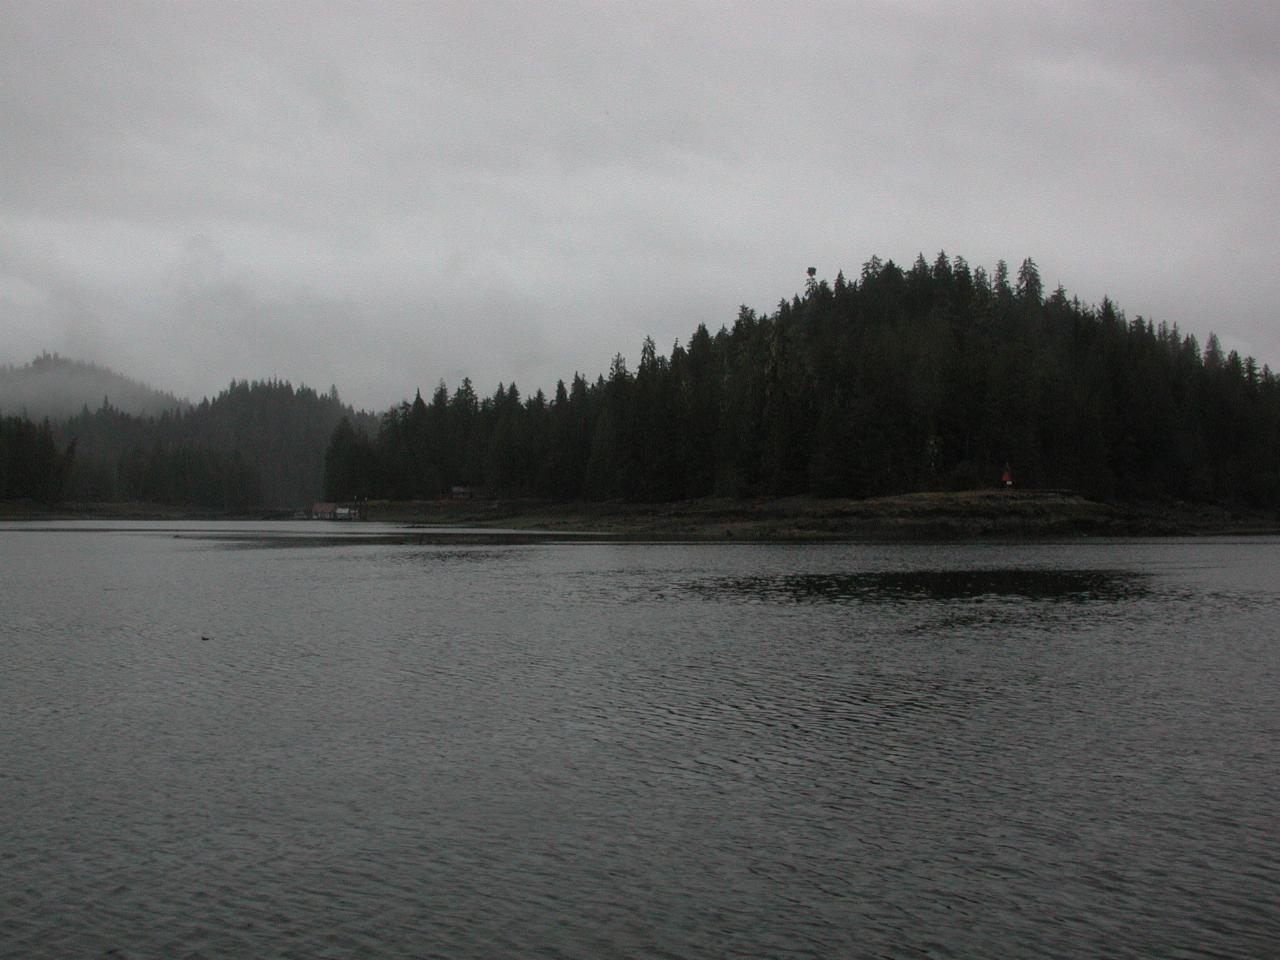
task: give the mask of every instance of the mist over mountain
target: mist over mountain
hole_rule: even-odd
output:
[[[870,497],[910,492],[979,489],[1017,477],[1021,487],[1074,490],[1099,499],[1173,499],[1264,507],[1280,505],[1280,379],[1264,364],[1169,326],[1126,316],[1109,298],[1090,307],[1058,287],[1047,295],[1035,262],[1028,256],[1015,274],[1000,260],[993,273],[940,251],[932,265],[921,254],[908,269],[872,256],[854,279],[819,280],[811,267],[806,288],[766,316],[744,306],[733,324],[712,333],[702,324],[667,356],[647,337],[634,370],[617,354],[607,374],[561,380],[550,398],[540,389],[527,396],[511,381],[482,396],[467,378],[374,415],[353,410],[337,394],[279,380],[237,382],[192,406],[91,366],[44,355],[9,379],[69,383],[78,373],[109,401],[80,399],[79,412],[44,425],[32,419],[51,408],[4,411],[0,474],[11,478],[9,497],[88,502],[142,501],[238,510],[295,507],[316,499],[420,500],[446,496],[457,486],[494,497],[649,502],[708,497]],[[115,405],[111,386],[127,385],[176,405],[157,414],[132,414]]]
[[[194,404],[123,376],[107,368],[46,353],[22,367],[0,366],[0,499],[71,500],[83,502],[139,501],[225,509],[296,506],[318,498],[323,489],[323,462],[326,445],[339,421],[346,418],[364,431],[376,429],[378,419],[342,403],[334,387],[324,393],[285,381],[233,381],[223,390]]]
[[[190,406],[189,402],[127,377],[105,367],[45,352],[24,366],[0,365],[0,414],[21,415],[36,421],[46,418],[57,420],[74,416],[86,407],[96,411],[105,400],[116,410],[138,416],[157,416],[167,411],[181,410]]]
[[[324,393],[285,381],[264,381],[235,381],[212,398],[155,416],[130,415],[107,404],[53,424],[53,438],[58,448],[74,450],[74,463],[67,476],[65,494],[69,499],[92,502],[138,501],[228,509],[299,506],[320,497],[326,442],[344,417],[367,430],[378,422],[372,415],[358,413],[340,400],[335,387]]]

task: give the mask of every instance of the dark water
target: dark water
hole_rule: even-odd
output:
[[[1275,956],[1280,942],[1280,541],[1130,542],[1040,546],[418,545],[306,539],[316,527],[275,524],[276,549],[252,549],[254,538],[203,539],[193,526],[120,525],[92,531],[6,524],[0,534],[0,954],[13,957],[1124,957]]]

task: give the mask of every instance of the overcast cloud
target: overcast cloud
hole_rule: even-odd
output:
[[[635,360],[645,334],[666,350],[699,324],[730,324],[741,302],[766,311],[802,287],[806,267],[853,274],[871,254],[905,261],[943,249],[985,266],[1034,256],[1046,282],[1095,303],[1108,293],[1132,316],[1140,313],[1280,365],[1277,158],[1280,154],[1280,6],[1266,3],[496,3],[62,3],[0,2],[0,361],[23,363],[43,349],[94,361],[196,399],[238,378],[281,377],[339,391],[356,405],[376,409],[469,374],[483,393],[514,379],[527,394],[580,370],[594,377],[617,351]]]

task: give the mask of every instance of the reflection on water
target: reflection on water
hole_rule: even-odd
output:
[[[1131,571],[1011,568],[1003,569],[875,571],[841,574],[822,573],[755,577],[731,577],[696,581],[689,584],[691,591],[711,596],[734,596],[755,601],[804,603],[817,602],[891,604],[915,601],[948,602],[968,602],[996,599],[1081,603],[1086,602],[1112,602],[1141,597],[1149,592],[1147,577]]]
[[[0,530],[0,957],[455,957],[1034,957],[1269,956],[1280,939],[1280,845],[1274,832],[1280,731],[1280,542],[989,546],[471,545],[332,538],[324,528],[203,524],[53,532]],[[238,549],[255,538],[277,541],[274,551]]]

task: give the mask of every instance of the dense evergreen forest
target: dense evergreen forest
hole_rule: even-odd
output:
[[[1280,385],[1270,370],[1222,349],[1214,335],[1202,346],[1175,327],[1127,318],[1110,300],[1088,307],[1059,288],[1046,295],[1036,264],[1027,258],[1013,277],[1003,260],[991,274],[941,252],[931,264],[921,255],[908,270],[872,257],[855,280],[818,281],[812,268],[806,290],[765,317],[743,307],[732,327],[712,334],[702,326],[664,357],[647,338],[634,371],[617,355],[607,375],[558,383],[553,398],[505,384],[481,399],[467,379],[451,392],[445,384],[386,413],[374,433],[344,419],[332,434],[325,459],[325,487],[329,498],[433,498],[461,485],[493,495],[568,499],[660,501],[708,496],[810,495],[861,497],[909,491],[981,488],[998,484],[1007,466],[1020,486],[1070,488],[1097,497],[1172,497],[1280,506]]]
[[[48,420],[36,425],[24,417],[8,416],[0,418],[0,500],[28,499],[43,503],[56,503],[63,498],[75,459],[74,444],[60,451],[55,444],[53,433]]]
[[[66,499],[83,502],[138,501],[222,509],[301,506],[317,498],[322,491],[325,448],[339,421],[353,422],[367,429],[377,419],[342,404],[334,388],[326,394],[274,380],[235,382],[211,400],[167,410],[156,416],[124,413],[105,397],[94,412],[84,405],[76,416],[36,425],[24,416],[5,417],[0,441],[0,499],[30,499],[48,503]]]
[[[255,507],[296,507],[315,499],[321,491],[325,445],[340,420],[359,416],[341,402],[335,389],[323,395],[309,388],[274,380],[233,382],[212,400],[154,417],[140,417],[120,412],[106,399],[95,412],[84,407],[78,415],[56,424],[56,436],[65,443],[75,443],[76,461],[67,483],[68,498],[93,502],[142,501],[231,509]]]
[[[765,317],[743,306],[734,324],[713,334],[702,326],[665,356],[646,338],[634,371],[619,354],[605,375],[559,382],[552,397],[500,383],[492,396],[480,397],[469,380],[402,403],[379,418],[350,409],[337,396],[279,381],[234,382],[215,398],[149,415],[126,413],[105,397],[97,409],[38,424],[11,408],[0,421],[0,499],[155,502],[226,509],[297,507],[315,499],[431,499],[463,486],[480,495],[561,499],[662,501],[709,496],[866,496],[924,490],[959,490],[995,486],[1007,466],[1020,487],[1070,488],[1101,499],[1158,497],[1280,508],[1280,385],[1270,369],[1168,326],[1125,317],[1115,304],[1084,305],[1059,288],[1046,295],[1035,263],[1028,258],[1013,277],[1002,261],[992,274],[940,253],[931,265],[921,255],[908,270],[872,257],[854,280],[819,281],[812,270],[805,290]],[[68,361],[46,357],[22,371],[61,372]]]

